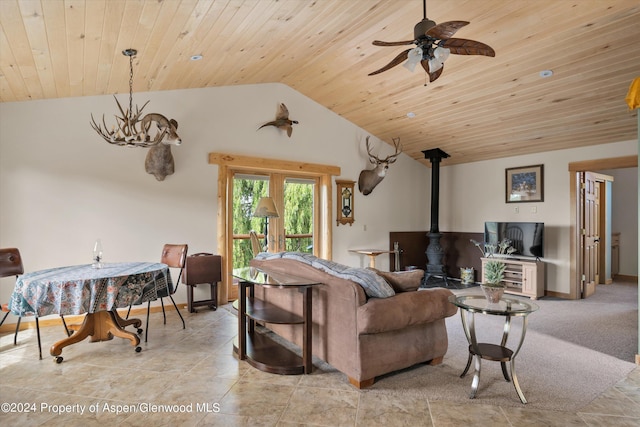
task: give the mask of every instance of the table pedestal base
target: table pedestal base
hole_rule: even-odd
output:
[[[139,346],[140,340],[136,334],[122,329],[126,326],[133,325],[138,329],[141,325],[141,320],[137,319],[123,320],[116,311],[99,311],[94,313],[88,313],[81,325],[70,325],[69,329],[75,331],[72,335],[53,344],[50,350],[50,355],[56,357],[56,362],[60,363],[63,357],[59,357],[64,347],[74,344],[83,340],[89,336],[91,342],[96,342],[112,340],[114,336],[130,340],[132,346],[136,347],[136,352],[142,351]]]

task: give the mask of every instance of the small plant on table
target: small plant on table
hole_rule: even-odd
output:
[[[492,258],[484,263],[484,282],[480,285],[488,300],[493,303],[498,302],[507,285],[503,281],[506,268],[506,263],[497,257],[505,257],[510,255],[517,250],[511,246],[511,241],[508,239],[503,239],[498,245],[486,243],[482,244],[474,240],[470,240],[481,252],[485,258]]]

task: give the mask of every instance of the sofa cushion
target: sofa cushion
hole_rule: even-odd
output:
[[[281,252],[279,253],[260,253],[256,255],[256,260],[270,260],[279,258],[288,259],[292,259],[310,265],[315,268],[336,277],[352,281],[360,285],[364,290],[368,297],[377,298],[387,298],[395,295],[393,288],[381,277],[371,270],[363,268],[357,268],[351,267],[316,257],[310,254],[295,252]]]
[[[458,308],[448,301],[448,297],[454,293],[445,288],[430,288],[418,291],[399,293],[390,298],[380,299],[371,299],[365,304],[357,308],[357,334],[372,334],[402,329],[411,326],[430,322],[454,315]]]
[[[369,268],[388,282],[396,293],[405,292],[416,291],[419,287],[424,274],[424,270],[418,269],[409,271],[391,272],[381,271],[371,267]]]

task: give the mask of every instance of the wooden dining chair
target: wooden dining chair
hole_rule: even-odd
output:
[[[253,256],[255,257],[258,253],[262,252],[262,246],[260,241],[255,231],[251,230],[249,234],[250,235],[251,249],[252,247]]]
[[[0,277],[18,276],[24,273],[24,269],[21,256],[19,250],[16,248],[0,248]],[[39,359],[42,360],[42,356],[41,339],[39,325],[39,320],[37,315],[35,315],[35,319],[39,353]],[[6,313],[5,314],[0,322],[0,326],[2,325],[10,312],[7,302],[1,305],[1,311]],[[19,316],[17,322],[14,337],[14,345],[17,345],[17,338],[20,327],[22,316]],[[69,331],[62,315],[61,316],[62,321],[68,336],[69,335]]]
[[[171,268],[179,268],[179,273],[172,292],[168,295],[183,323],[183,329],[186,328],[185,322],[172,296],[172,294],[176,292],[178,286],[185,267],[186,260],[188,249],[188,244],[182,244],[178,245],[174,244],[165,244],[161,256],[161,263],[167,264]],[[164,310],[164,306],[161,297],[161,303],[163,310],[164,324],[166,324],[166,316]]]
[[[162,251],[160,262],[166,264],[168,267],[180,269],[177,280],[172,282],[175,284],[172,291],[168,295],[183,324],[183,329],[186,329],[186,325],[184,319],[179,310],[172,296],[176,291],[185,266],[188,249],[188,244],[165,244]],[[147,342],[149,325],[149,318],[151,301],[148,302],[145,335],[145,342]],[[163,314],[164,324],[166,324],[166,315],[164,307],[163,297],[160,298]]]

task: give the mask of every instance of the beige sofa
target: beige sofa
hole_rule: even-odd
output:
[[[372,385],[376,377],[420,363],[440,364],[447,351],[448,343],[445,318],[457,313],[457,308],[448,302],[448,297],[453,294],[445,288],[435,288],[417,291],[423,272],[386,273],[387,279],[393,286],[396,295],[384,298],[369,298],[360,284],[332,275],[306,263],[293,259],[277,258],[264,260],[253,259],[250,264],[266,272],[287,273],[323,283],[313,288],[313,327],[312,337],[313,355],[327,362],[345,374],[355,387],[362,388]],[[256,297],[301,315],[302,305],[300,294],[286,290],[256,287]],[[269,329],[301,347],[302,341],[302,329],[297,325],[282,325],[268,324]]]

